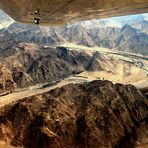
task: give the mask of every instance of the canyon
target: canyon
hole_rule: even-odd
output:
[[[148,22],[146,14],[131,17],[115,18],[113,22],[107,19],[71,23],[64,26],[50,27],[27,25],[15,22],[7,15],[0,11],[0,17],[2,21],[0,23],[0,114],[0,148],[12,148],[16,147],[21,148],[90,148],[94,147],[107,148],[147,148],[148,144],[148,29]]]

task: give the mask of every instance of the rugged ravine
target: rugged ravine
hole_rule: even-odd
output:
[[[125,148],[134,148],[138,143],[142,144],[143,135],[148,136],[147,120],[148,114],[148,99],[144,96],[147,92],[144,90],[139,91],[133,86],[129,85],[125,86],[121,84],[113,84],[109,81],[92,81],[92,82],[80,84],[69,84],[42,94],[26,98],[22,100],[11,103],[0,109],[0,144],[3,143],[14,146],[29,148],[83,148],[92,148],[96,147],[107,148],[118,148],[116,147]]]

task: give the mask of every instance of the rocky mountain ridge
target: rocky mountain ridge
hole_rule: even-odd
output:
[[[90,47],[96,46],[119,50],[122,51],[138,53],[145,55],[147,55],[148,53],[148,33],[147,35],[148,22],[146,18],[146,14],[144,18],[142,15],[138,15],[140,16],[134,16],[122,18],[122,19],[118,18],[102,20],[95,20],[83,22],[79,22],[72,24],[68,24],[64,26],[54,27],[44,27],[20,24],[15,22],[11,24],[8,28],[2,29],[0,32],[0,40],[1,50],[5,50],[6,48],[11,46],[15,43],[24,42],[29,42],[45,46],[53,46],[60,45],[66,42],[74,43],[79,45],[92,46]]]
[[[1,51],[0,62],[0,63],[8,69],[9,69],[11,77],[13,78],[13,80],[17,85],[19,87],[29,86],[35,84],[40,83],[51,82],[68,77],[68,76],[73,74],[77,74],[86,70],[89,71],[97,71],[110,69],[110,66],[109,61],[111,60],[106,59],[103,55],[98,52],[95,52],[91,54],[88,54],[82,51],[83,52],[69,50],[68,48],[63,47],[51,48],[47,48],[31,43],[20,43],[8,48],[6,49],[8,50]]]
[[[2,72],[1,90],[1,91],[5,90],[4,85],[7,81],[2,78],[9,76],[9,81],[12,84],[7,88],[13,88],[9,91],[14,90],[14,86],[21,88],[32,86],[37,84],[46,83],[50,83],[61,80],[68,77],[72,76],[76,76],[84,78],[93,79],[103,79],[105,78],[111,80],[115,83],[119,82],[127,84],[128,83],[136,82],[140,80],[147,81],[146,72],[141,68],[136,66],[130,62],[114,58],[103,54],[98,51],[93,51],[77,50],[69,48],[63,46],[51,47],[40,46],[36,44],[32,43],[28,43],[17,43],[10,47],[5,50],[1,50],[0,55],[0,64],[7,69],[7,74],[6,72]],[[91,73],[92,77],[87,77],[88,73]],[[140,74],[140,78],[136,76]],[[107,77],[111,77],[110,79]]]
[[[139,145],[140,146],[147,144],[142,140],[148,137],[147,131],[148,101],[141,92],[131,85],[126,86],[119,84],[114,85],[108,81],[93,81],[93,82],[81,84],[71,84],[49,91],[49,92],[14,102],[0,109],[0,146],[14,147],[37,148],[45,148],[49,147],[54,148],[61,148],[63,147],[68,148],[72,147],[75,148],[86,147],[90,148],[95,147],[118,148],[133,148]]]

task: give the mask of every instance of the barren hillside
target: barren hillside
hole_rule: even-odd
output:
[[[118,84],[114,85],[108,81],[93,81],[93,82],[81,84],[69,84],[60,88],[57,88],[48,92],[19,100],[7,105],[0,109],[0,146],[9,146],[14,147],[15,146],[29,148],[45,148],[49,147],[54,148],[59,148],[66,147],[64,148],[97,147],[115,148],[119,147],[126,148],[139,147],[148,144],[145,140],[148,136],[147,126],[148,108],[148,101],[141,92],[131,85],[125,86]]]

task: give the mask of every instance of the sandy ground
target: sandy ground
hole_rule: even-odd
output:
[[[74,79],[75,80],[71,79],[72,80],[68,79],[64,79],[66,80],[62,80],[61,82],[55,83],[55,85],[44,88],[40,88],[39,89],[39,85],[29,87],[22,91],[16,92],[3,96],[0,97],[0,108],[6,105],[16,101],[19,100],[29,97],[45,93],[53,89],[64,86],[65,85],[72,83],[80,83],[80,81],[83,82],[85,81],[77,79],[78,80]],[[41,87],[43,85],[40,86]]]
[[[139,88],[148,87],[148,78],[144,72],[139,70],[140,69],[131,68],[130,70],[130,74],[129,74],[125,76],[125,75],[124,71],[125,69],[124,65],[120,64],[116,66],[116,73],[114,73],[110,71],[104,71],[88,72],[84,72],[80,74],[72,76],[70,76],[70,77],[60,81],[60,82],[53,84],[55,85],[44,87],[46,88],[42,88],[42,85],[46,85],[44,84],[32,86],[23,90],[19,90],[19,92],[16,92],[3,96],[0,97],[0,107],[1,107],[15,101],[20,100],[26,97],[30,97],[35,95],[44,93],[49,91],[58,87],[61,87],[67,84],[74,83],[79,83],[86,82],[94,80],[108,80],[113,82],[113,83],[132,84]]]
[[[86,79],[89,81],[97,79],[103,79],[112,81],[114,83],[131,84],[137,87],[138,88],[148,87],[148,72],[146,72],[146,70],[148,71],[148,60],[145,60],[141,58],[144,56],[137,54],[129,53],[125,53],[130,56],[124,56],[124,53],[122,56],[122,52],[119,52],[114,49],[110,49],[99,47],[86,47],[82,45],[78,45],[71,43],[66,42],[66,43],[61,46],[67,47],[71,50],[85,51],[86,52],[89,54],[92,54],[92,52],[98,51],[105,55],[106,56],[112,57],[115,61],[113,66],[110,67],[109,71],[93,72],[84,72],[79,75],[80,78]],[[129,63],[132,59],[134,60],[143,62],[145,66],[145,70],[134,65]],[[119,55],[117,54],[118,52],[119,54]],[[111,53],[116,53],[114,54]],[[125,62],[126,61],[128,62]]]
[[[98,51],[101,52],[110,52],[110,49],[101,47],[96,47],[98,46],[92,47],[88,47],[81,45],[77,45],[73,43],[66,42],[63,44],[58,46],[61,46],[69,48],[71,50],[75,50],[82,51],[80,50],[87,52],[87,51],[90,52]]]
[[[120,65],[118,68],[119,73],[114,73],[110,71],[90,72],[84,72],[78,75],[78,77],[79,77],[86,80],[90,81],[98,79],[103,80],[107,80],[112,81],[115,85],[115,83],[130,84],[131,84],[137,87],[137,88],[141,88],[148,87],[148,78],[145,72],[139,70],[133,69],[133,70],[131,69],[129,73],[126,74],[123,72],[124,68],[123,70],[123,65]]]

